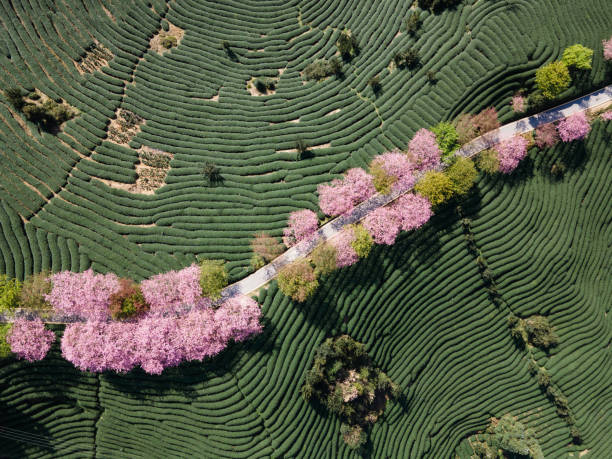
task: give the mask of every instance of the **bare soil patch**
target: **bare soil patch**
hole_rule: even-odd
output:
[[[80,74],[91,73],[107,65],[110,60],[114,57],[111,51],[96,40],[95,40],[93,44],[88,47],[83,55],[77,60],[73,62]]]
[[[133,138],[141,129],[141,125],[145,123],[145,120],[141,117],[128,110],[118,108],[115,114],[115,118],[111,120],[110,124],[107,131],[108,135],[108,141],[121,145],[128,145]]]
[[[184,29],[182,29],[172,24],[169,24],[169,31],[164,31],[162,30],[151,39],[149,47],[153,51],[162,54],[179,45],[185,33]],[[172,37],[177,41],[171,45],[173,46],[168,47],[164,45],[165,40]]]

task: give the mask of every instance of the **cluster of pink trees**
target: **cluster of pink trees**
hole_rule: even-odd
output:
[[[24,318],[17,318],[8,333],[6,339],[13,353],[19,358],[32,362],[32,361],[41,360],[45,357],[56,337],[53,331],[46,329],[41,319],[37,318],[34,320],[28,320]]]
[[[194,263],[188,267],[178,270],[155,275],[148,279],[141,282],[141,290],[146,301],[150,306],[150,314],[155,314],[169,312],[180,312],[185,306],[189,306],[197,308],[209,307],[211,304],[210,298],[202,297],[202,290],[199,282],[200,274],[200,267]]]
[[[414,175],[415,167],[415,163],[409,159],[407,155],[397,150],[382,154],[375,157],[370,166],[372,171],[379,170],[389,178],[392,182],[391,190],[405,190],[410,188],[416,183],[416,178]]]
[[[601,119],[604,120],[608,121],[612,120],[612,109],[601,114]]]
[[[353,227],[351,226],[347,226],[340,231],[336,237],[335,237],[330,241],[336,250],[336,266],[340,268],[352,265],[358,261],[359,257],[352,245],[356,238]]]
[[[211,308],[193,309],[181,316],[156,316],[148,315],[136,321],[128,322],[102,321],[90,320],[86,322],[72,323],[66,327],[61,344],[63,356],[81,370],[96,372],[110,370],[118,372],[126,372],[140,365],[146,373],[159,374],[167,367],[175,366],[184,361],[199,360],[215,355],[225,348],[231,340],[239,342],[261,332],[260,317],[261,313],[256,301],[244,296],[228,299],[216,310]]]
[[[607,60],[612,60],[612,36],[611,38],[602,42],[603,46],[603,51],[604,59]]]
[[[288,247],[290,247],[301,241],[311,239],[315,233],[318,227],[318,217],[312,210],[304,210],[296,211],[291,213],[288,220],[288,227],[284,229],[283,243]]]
[[[319,207],[326,215],[335,216],[346,214],[352,211],[356,205],[366,200],[375,194],[375,189],[372,176],[362,169],[358,168],[354,168],[348,170],[345,176],[341,179],[334,179],[330,184],[320,184],[317,189],[319,196]]]

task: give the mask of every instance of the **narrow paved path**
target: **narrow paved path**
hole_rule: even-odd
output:
[[[248,295],[254,293],[277,276],[279,271],[285,266],[300,258],[309,255],[318,244],[334,237],[347,225],[360,221],[373,211],[388,204],[404,194],[410,192],[412,188],[398,190],[386,195],[377,194],[357,206],[349,215],[341,216],[327,223],[318,230],[312,240],[301,242],[292,247],[268,264],[245,278],[225,288],[222,293],[222,300],[239,295]],[[612,84],[604,88],[574,100],[531,116],[512,122],[473,140],[458,150],[456,154],[465,157],[470,157],[518,134],[522,134],[533,130],[541,125],[553,122],[574,114],[599,107],[612,102]],[[78,319],[57,315],[52,315],[46,318],[45,323],[66,323],[80,320]],[[0,314],[0,322],[10,322],[14,318]],[[32,317],[36,314],[16,310],[17,314]],[[440,166],[437,170],[442,170],[444,166]]]

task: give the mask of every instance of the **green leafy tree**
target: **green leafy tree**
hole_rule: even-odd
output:
[[[22,285],[17,279],[11,278],[4,274],[0,275],[0,312],[10,311],[18,307],[20,294]]]
[[[49,278],[51,273],[48,271],[44,271],[27,277],[22,285],[19,300],[20,306],[26,309],[30,309],[41,310],[50,309],[51,305],[45,300],[45,295],[51,293],[51,282]]]
[[[9,103],[16,109],[21,110],[24,104],[23,95],[20,88],[7,88],[4,92],[4,94]]]
[[[215,260],[203,259],[200,263],[200,285],[202,289],[202,295],[214,299],[220,298],[222,289],[227,286],[229,279],[229,275],[226,269],[224,260]]]
[[[580,44],[575,44],[568,47],[564,50],[562,57],[562,61],[567,67],[574,68],[581,70],[587,70],[592,68],[592,60],[594,51]]]
[[[442,159],[447,161],[459,147],[459,137],[455,127],[451,122],[440,122],[430,130],[435,134],[437,143],[442,153]]]
[[[476,168],[472,160],[468,158],[460,157],[455,160],[455,161],[448,169],[446,173],[452,182],[454,194],[461,196],[466,194],[472,187],[478,175]]]
[[[439,205],[450,199],[454,193],[454,185],[450,178],[444,172],[428,171],[420,181],[415,186],[415,191],[428,199],[433,206]]]
[[[487,149],[478,154],[476,162],[478,169],[484,172],[489,174],[493,174],[499,171],[499,163],[498,154],[495,150]]]
[[[337,257],[336,248],[330,244],[321,244],[315,248],[311,255],[311,260],[315,267],[315,273],[318,275],[325,275],[329,274],[335,270],[337,266]]]
[[[369,254],[374,244],[373,238],[367,230],[360,224],[352,226],[355,236],[355,240],[350,244],[360,258],[366,258]]]
[[[341,32],[336,44],[338,50],[341,55],[345,60],[349,60],[356,55],[359,51],[357,41],[355,37],[350,30],[346,29]]]
[[[279,287],[282,293],[298,302],[304,302],[313,295],[318,287],[317,275],[315,271],[308,261],[302,259],[296,261],[285,267],[280,271],[277,279]]]
[[[567,65],[561,61],[556,61],[539,68],[536,72],[536,85],[546,99],[552,99],[558,96],[562,92],[570,86],[571,79]]]
[[[0,323],[0,358],[5,358],[11,356],[11,349],[6,339],[7,335],[11,328],[12,324],[10,323]]]

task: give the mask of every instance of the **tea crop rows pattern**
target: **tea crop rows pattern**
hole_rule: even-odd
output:
[[[439,15],[424,14],[423,33],[412,39],[404,29],[411,2],[265,1],[151,1],[150,6],[140,1],[65,0],[52,2],[17,0],[1,4],[0,87],[37,88],[52,98],[61,97],[81,112],[56,136],[39,131],[5,103],[0,103],[0,151],[3,167],[0,173],[0,271],[20,278],[45,268],[78,270],[91,266],[99,272],[111,271],[138,279],[190,264],[197,255],[228,260],[232,281],[245,276],[251,254],[249,244],[254,232],[263,230],[279,237],[291,211],[304,208],[316,209],[316,186],[355,166],[365,166],[375,154],[405,145],[417,129],[493,104],[500,108],[502,122],[510,119],[509,101],[515,89],[531,85],[535,69],[576,41],[596,49],[591,80],[598,87],[606,80],[600,40],[611,31],[612,6],[603,0],[547,2],[467,0],[456,9]],[[174,154],[165,184],[152,195],[135,194],[109,186],[98,179],[128,185],[136,180],[137,149],[144,146]],[[304,83],[300,72],[313,60],[334,55],[337,35],[347,26],[357,37],[362,52],[344,67],[344,77]],[[132,111],[146,120],[127,148],[107,141],[109,122],[119,108]],[[162,19],[186,31],[178,46],[161,55],[148,49],[150,39],[161,30]],[[75,65],[96,42],[106,47],[113,56],[106,67],[81,75]],[[414,71],[388,68],[394,54],[412,45],[420,48],[422,67]],[[253,98],[245,86],[253,77],[279,77],[275,94]],[[224,182],[210,187],[201,169],[209,161],[219,166]],[[309,145],[315,157],[297,161],[295,147],[299,138]],[[366,81],[380,73],[382,93],[375,97]],[[427,83],[426,73],[436,71],[438,84]],[[575,87],[573,96],[585,93],[589,87]],[[226,40],[234,57],[220,46]]]
[[[341,440],[339,420],[303,401],[298,391],[317,348],[326,336],[344,332],[367,345],[369,355],[405,392],[405,400],[389,404],[382,420],[374,426],[369,447],[372,457],[469,457],[471,451],[466,439],[489,425],[491,417],[510,413],[534,430],[545,457],[565,457],[589,449],[588,457],[609,457],[612,447],[609,436],[611,367],[608,345],[612,338],[609,228],[612,206],[610,139],[612,124],[597,122],[585,144],[561,144],[551,150],[533,151],[513,176],[482,177],[461,207],[464,216],[471,219],[474,239],[487,260],[505,307],[496,306],[487,293],[474,255],[469,253],[460,218],[452,206],[416,232],[403,234],[393,247],[376,246],[369,258],[325,277],[315,297],[304,305],[294,304],[278,291],[275,281],[259,298],[266,321],[264,332],[248,343],[231,347],[211,362],[183,365],[152,378],[139,371],[124,376],[104,373],[97,378],[78,373],[53,350],[49,359],[30,364],[7,360],[0,368],[0,406],[7,407],[5,426],[53,438],[54,451],[23,443],[7,442],[10,454],[38,457],[82,457],[86,455],[134,457],[356,457]],[[505,322],[510,310],[519,315],[547,314],[561,342],[548,356],[536,350],[535,357],[567,397],[584,443],[571,445],[569,429],[528,371],[526,354],[515,345]],[[550,167],[561,160],[568,167],[563,179],[552,177]]]

